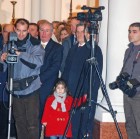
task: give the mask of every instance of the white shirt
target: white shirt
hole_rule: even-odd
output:
[[[45,42],[45,43],[41,41],[41,45],[43,46],[44,50],[45,48],[48,43],[49,42]]]

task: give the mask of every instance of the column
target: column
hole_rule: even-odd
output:
[[[122,92],[118,89],[114,90],[110,90],[108,86],[108,84],[116,80],[117,75],[118,76],[123,64],[123,61],[124,53],[127,47],[128,41],[128,28],[130,24],[137,21],[140,22],[139,17],[140,7],[139,9],[140,1],[138,0],[129,1],[127,0],[108,0],[108,4],[106,0],[100,0],[100,6],[105,6],[106,10],[102,11],[103,15],[103,20],[101,24],[100,35],[99,40],[99,44],[101,47],[103,52],[104,60],[104,70],[103,74],[105,78],[105,82],[107,89],[108,95],[110,99],[113,109],[118,111],[117,112],[116,118],[119,124],[120,123],[124,123],[125,121],[123,107],[123,96]],[[103,123],[110,122],[114,122],[112,117],[111,114],[102,109],[102,108],[98,107],[97,109],[95,119]],[[105,98],[104,97],[100,104],[108,108]],[[123,133],[124,138],[127,138],[126,137]],[[114,133],[116,132],[111,131]],[[116,130],[115,127],[114,130]]]
[[[40,9],[41,11],[40,6],[40,0],[32,0],[31,11],[32,15],[31,13],[31,22],[35,22],[36,23],[40,18]]]
[[[29,23],[31,20],[31,13],[32,15],[31,10],[32,6],[30,5],[32,5],[32,1],[30,0],[25,0],[25,4],[24,15],[24,19],[25,17],[28,21],[29,19]]]
[[[45,19],[51,22],[54,20],[55,15],[53,14],[55,14],[55,10],[54,7],[55,3],[54,2],[56,1],[52,0],[51,1],[49,0],[41,0],[41,4],[40,9],[41,13],[40,11],[40,19]]]
[[[108,5],[106,1],[107,0],[100,0],[100,5],[105,5],[105,11],[102,11],[103,15],[103,20],[101,26],[100,39],[99,43],[101,46],[103,51],[104,59],[104,66],[106,62],[107,72],[105,70],[106,76],[106,85],[109,97],[114,108],[118,110],[118,114],[119,112],[123,113],[123,97],[122,92],[118,89],[114,90],[110,90],[108,86],[109,83],[115,81],[116,77],[118,76],[122,66],[123,62],[124,53],[127,47],[128,41],[128,26],[133,22],[139,21],[139,15],[137,14],[140,10],[138,5],[140,4],[139,0],[130,1],[126,0],[120,1],[122,0],[114,0],[108,1]],[[125,121],[125,119],[121,117],[118,116],[117,120],[120,121]],[[102,103],[106,103],[104,98]],[[108,13],[109,11],[109,17],[108,15],[107,17]],[[129,10],[132,9],[134,10]]]
[[[16,18],[24,18],[25,4],[25,0],[17,0],[17,4],[15,5],[16,13]]]
[[[54,20],[61,21],[61,12],[62,4],[62,0],[55,0],[55,6],[54,4],[55,9],[54,7],[55,13]]]

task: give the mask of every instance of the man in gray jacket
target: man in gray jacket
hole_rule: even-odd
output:
[[[124,110],[126,121],[126,126],[127,134],[129,139],[140,139],[140,85],[135,88],[133,87],[132,89],[124,90]],[[132,23],[129,27],[128,34],[129,42],[130,40],[129,48],[126,50],[124,58],[124,62],[123,67],[121,73],[128,73],[130,77],[129,76],[129,80],[131,79],[135,79],[140,82],[140,23],[138,22],[134,23]],[[123,88],[125,87],[123,86],[122,86]]]
[[[15,120],[16,124],[17,136],[18,139],[38,139],[39,137],[39,118],[38,120],[39,114],[39,93],[38,89],[40,88],[41,84],[39,75],[40,73],[40,68],[43,63],[44,56],[45,52],[43,48],[41,47],[40,42],[36,39],[30,36],[28,32],[29,24],[28,20],[21,18],[16,21],[15,26],[15,32],[17,36],[17,41],[15,41],[15,53],[18,57],[18,61],[15,65],[14,63],[13,84],[13,113]],[[4,52],[1,56],[1,60],[5,66],[7,64],[5,61],[7,57],[7,52]]]

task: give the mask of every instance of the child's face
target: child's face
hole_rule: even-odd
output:
[[[56,92],[59,94],[61,94],[65,93],[66,90],[64,85],[60,84],[58,84],[56,88]]]

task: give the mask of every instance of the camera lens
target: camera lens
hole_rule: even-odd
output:
[[[116,82],[117,81],[113,82],[109,84],[109,88],[113,90],[118,88],[118,86]]]

